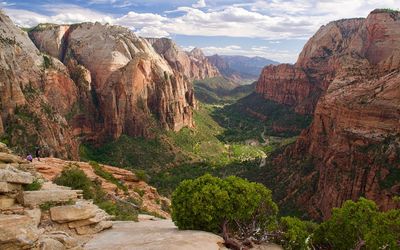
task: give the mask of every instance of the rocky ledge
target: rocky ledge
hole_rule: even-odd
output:
[[[97,233],[105,229],[112,227],[111,217],[104,211],[100,209],[90,201],[81,200],[81,190],[72,190],[66,187],[58,186],[50,182],[45,182],[40,190],[32,191],[24,191],[24,188],[41,178],[32,165],[13,154],[6,148],[4,144],[0,144],[0,248],[9,250],[18,249],[71,249],[78,250],[90,237],[90,235]]]

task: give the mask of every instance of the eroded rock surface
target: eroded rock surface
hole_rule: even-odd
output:
[[[200,250],[219,250],[226,249],[223,244],[223,239],[219,236],[210,233],[198,231],[181,231],[176,228],[172,221],[169,220],[155,221],[146,220],[148,221],[134,222],[119,222],[114,224],[113,229],[99,234],[97,235],[85,245],[85,249],[94,249],[98,250],[105,249],[128,249],[157,250],[165,249]]]
[[[197,80],[219,76],[220,76],[218,69],[211,64],[200,49],[196,48],[189,52],[183,51],[175,42],[170,39],[166,38],[148,38],[147,40],[151,43],[157,53],[159,53],[169,64],[175,71],[180,72],[186,77],[191,80]]]
[[[275,156],[271,163],[274,169],[267,171],[276,173],[274,180],[276,190],[285,190],[278,195],[281,200],[288,203],[294,200],[298,206],[304,208],[312,218],[328,218],[332,208],[340,206],[345,200],[356,199],[361,196],[376,201],[383,210],[396,207],[393,197],[400,194],[400,180],[398,176],[400,169],[400,14],[396,11],[375,10],[365,19],[352,19],[333,22],[323,27],[308,41],[295,65],[282,65],[265,68],[256,89],[267,98],[295,107],[296,111],[302,113],[312,113],[315,107],[314,120],[310,128],[304,131],[295,144],[288,147],[282,155]]]
[[[81,108],[72,114],[71,121],[75,133],[82,135],[94,140],[101,140],[105,138],[117,138],[122,134],[127,134],[133,136],[150,136],[152,132],[148,129],[154,124],[151,116],[155,115],[157,121],[163,128],[177,131],[185,126],[193,126],[192,109],[194,102],[193,92],[189,83],[180,72],[174,71],[169,65],[152,47],[146,40],[138,37],[128,29],[123,27],[88,23],[67,26],[63,25],[42,25],[30,32],[30,36],[40,50],[60,59],[68,68],[71,75],[81,92],[77,106],[84,106],[86,110]],[[90,110],[95,111],[95,115],[90,115]]]

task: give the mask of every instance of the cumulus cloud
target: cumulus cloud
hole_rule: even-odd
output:
[[[40,6],[43,12],[39,13],[22,9],[18,9],[9,2],[0,2],[0,4],[17,24],[24,27],[30,27],[42,22],[61,23],[92,22],[96,21],[127,26],[142,36],[151,37],[158,37],[175,35],[204,36],[215,37],[213,36],[256,38],[265,39],[267,44],[276,46],[280,39],[307,39],[317,31],[319,27],[333,20],[355,17],[364,17],[375,8],[399,8],[398,0],[267,0],[218,0],[210,1],[200,0],[192,1],[190,5],[184,5],[188,1],[178,0],[170,0],[171,6],[181,6],[172,11],[166,11],[162,14],[133,11],[116,14],[106,13],[70,4],[49,4]],[[228,54],[241,54],[254,55],[261,52],[263,56],[282,61],[295,61],[293,54],[282,50],[276,51],[266,48],[257,47],[244,49],[226,46],[227,47],[208,47],[204,50]],[[90,4],[117,6],[136,5],[144,2],[137,0],[89,0]],[[151,4],[166,3],[161,0],[148,0],[144,4]]]
[[[207,6],[205,0],[199,0],[198,2],[192,5],[192,7],[197,8],[203,8]]]
[[[142,30],[142,34],[151,34],[151,29],[156,36],[173,34],[188,35],[244,37],[261,38],[269,40],[276,40],[290,38],[301,38],[306,39],[316,32],[319,27],[333,20],[342,18],[366,16],[373,8],[396,6],[395,0],[328,0],[276,0],[266,1],[256,0],[219,7],[218,9],[208,8],[204,0],[200,0],[190,7],[182,6],[173,11],[166,12],[167,16],[153,13],[142,13],[131,11],[125,14],[115,15],[97,12],[74,5],[45,5],[41,7],[51,15],[46,15],[9,8],[5,9],[20,26],[30,26],[44,20],[49,22],[64,23],[91,21],[106,22],[126,26],[134,30]],[[90,0],[91,3],[97,3],[122,4],[127,0]],[[228,2],[224,1],[216,0],[216,2]]]

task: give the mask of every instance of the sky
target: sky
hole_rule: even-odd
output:
[[[32,27],[40,23],[55,23],[62,24],[84,22],[99,22],[125,26],[129,28],[139,35],[145,37],[168,37],[174,39],[184,50],[189,50],[195,47],[199,47],[207,54],[259,56],[285,63],[294,63],[307,40],[323,25],[335,20],[346,18],[365,17],[375,8],[385,8],[400,9],[400,0],[129,0],[10,0],[4,1],[0,0],[0,8],[18,25],[22,27]]]

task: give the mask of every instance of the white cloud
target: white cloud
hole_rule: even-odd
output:
[[[136,34],[140,35],[138,36],[153,38],[169,37],[169,33],[165,31],[158,28],[143,27],[143,28],[137,31]]]
[[[192,5],[193,8],[203,8],[207,6],[205,0],[199,0],[197,3],[193,4]]]
[[[117,15],[100,12],[74,5],[49,4],[40,6],[46,15],[25,10],[17,9],[9,2],[0,2],[0,7],[4,7],[8,15],[20,26],[30,27],[42,22],[61,23],[92,22],[97,21],[107,23],[122,25],[130,28],[142,36],[160,37],[174,34],[200,36],[219,36],[257,38],[265,39],[267,44],[277,44],[282,39],[307,39],[317,31],[320,26],[334,20],[355,17],[366,17],[370,11],[376,8],[399,8],[399,0],[267,0],[248,0],[238,4],[220,5],[231,2],[226,0],[219,0],[211,1],[199,0],[190,7],[182,6],[172,11],[166,11],[166,16],[154,13],[141,13],[133,11]],[[228,47],[207,47],[206,50],[250,55],[260,53],[266,57],[280,61],[295,61],[295,55],[285,51],[273,51],[267,48],[255,47],[248,49]],[[135,5],[137,1],[117,0],[88,0],[92,4],[109,4],[113,6],[123,6],[127,4]],[[183,1],[171,1],[175,3],[182,3]],[[154,3],[162,0],[150,0]]]
[[[114,17],[98,12],[94,11],[74,5],[46,5],[42,6],[49,12],[52,14],[50,15],[44,15],[40,14],[30,11],[18,9],[6,8],[6,14],[10,16],[16,24],[22,27],[32,27],[40,23],[48,23],[67,24],[85,22],[94,22],[98,21],[104,23],[113,23]]]
[[[16,4],[14,3],[10,3],[5,1],[1,1],[3,2],[0,2],[0,8],[3,7],[13,6]]]

